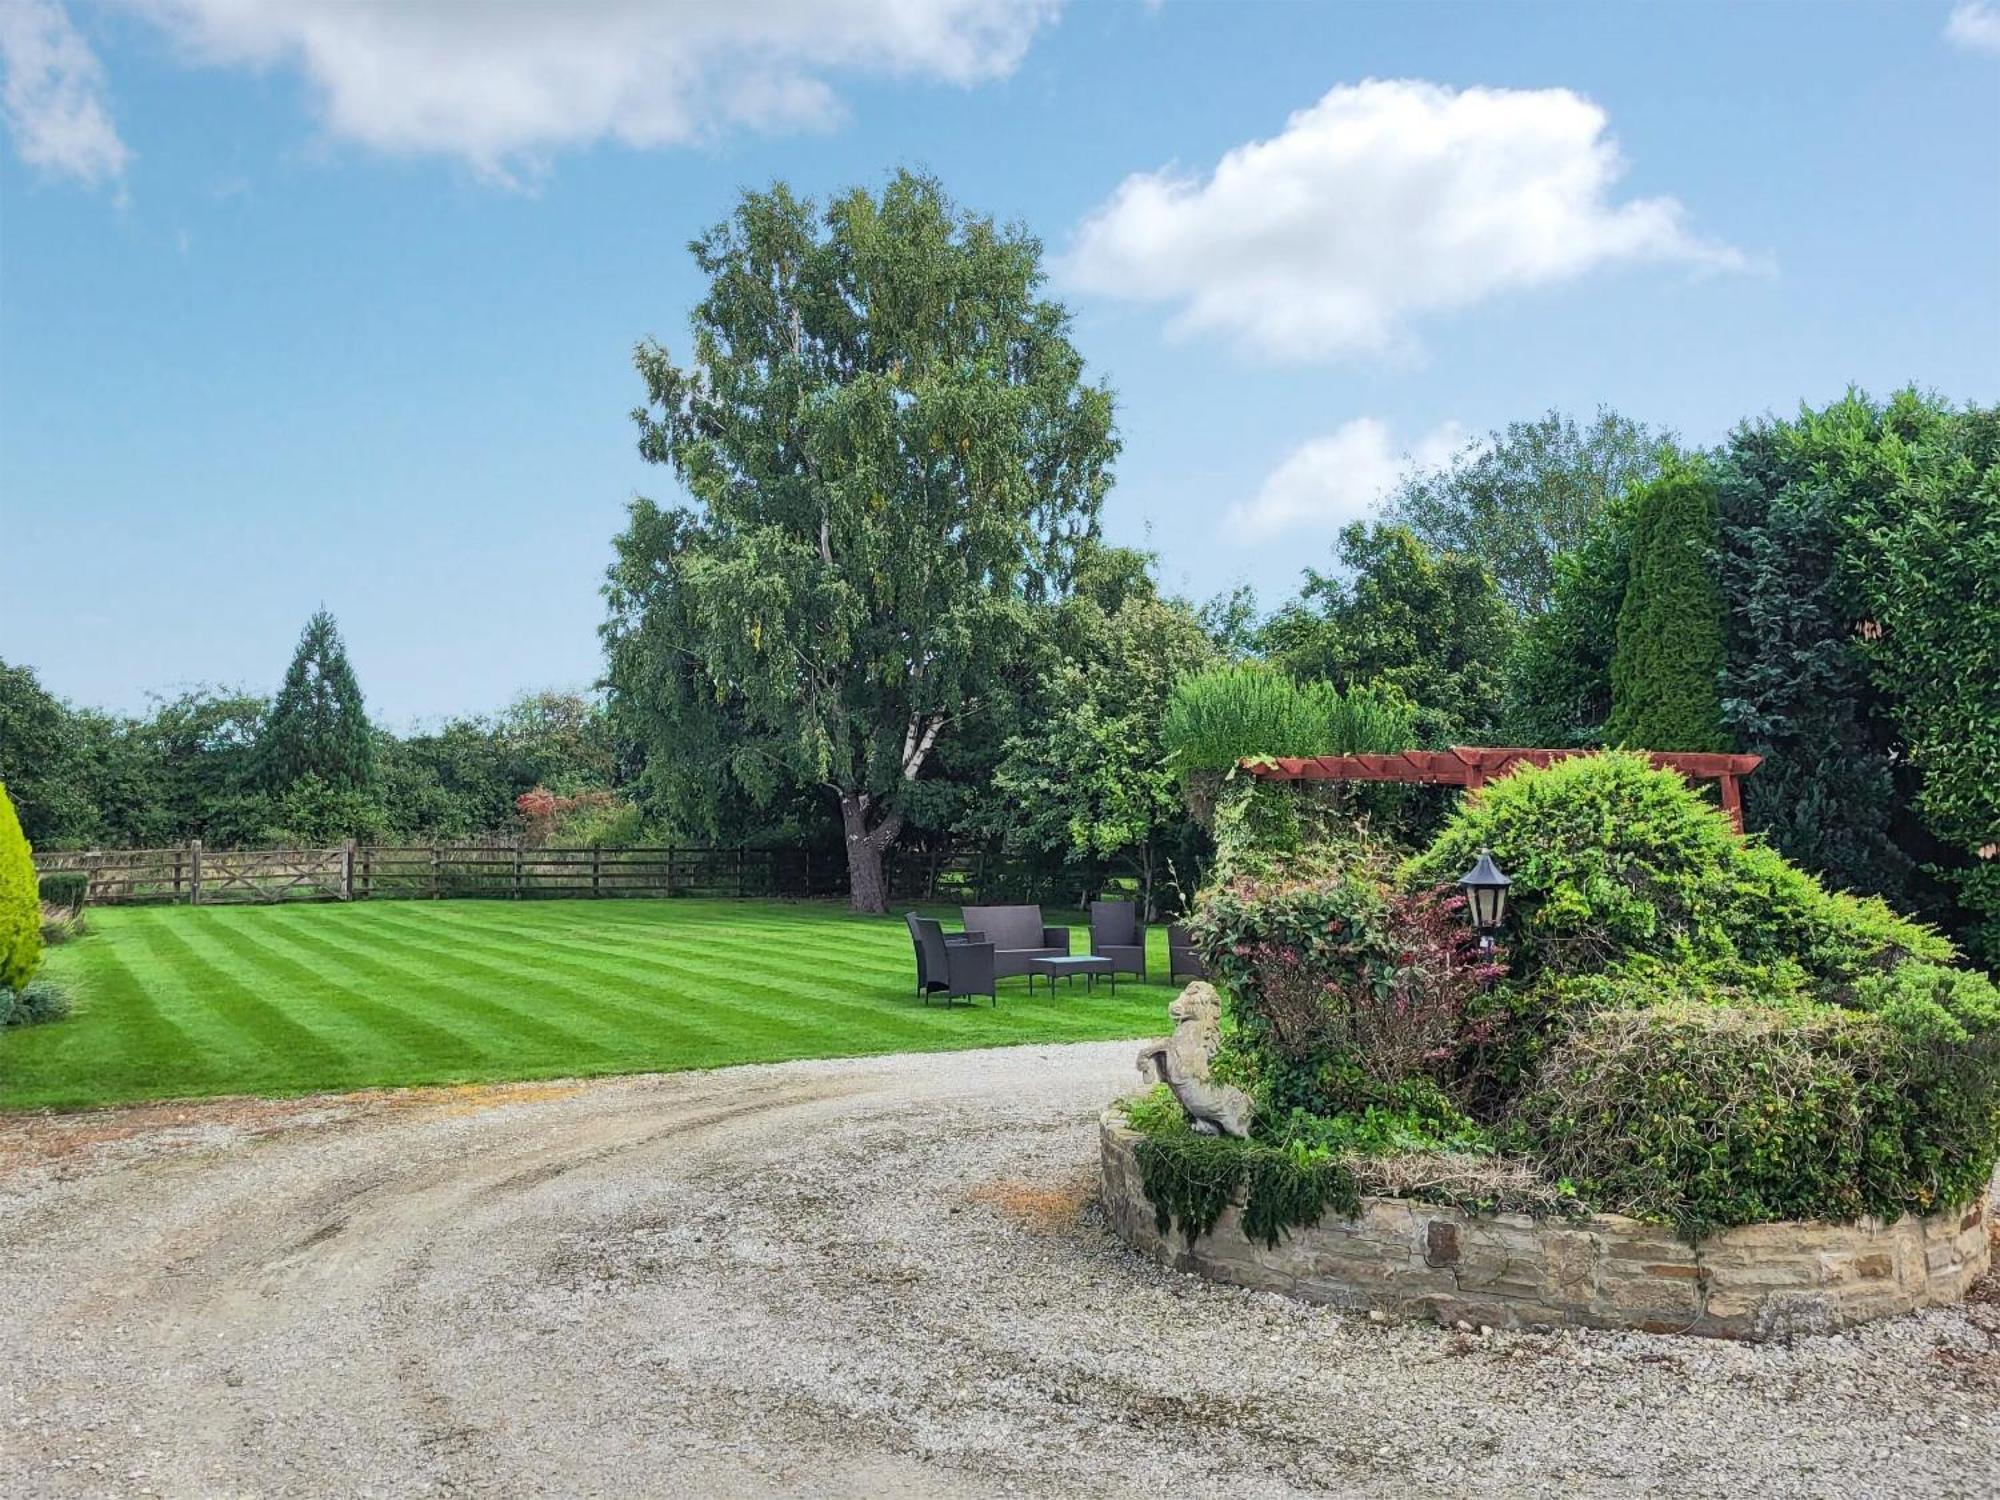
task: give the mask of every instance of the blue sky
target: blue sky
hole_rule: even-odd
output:
[[[698,285],[684,242],[774,176],[817,196],[905,165],[935,170],[964,204],[1027,223],[1044,239],[1082,351],[1117,389],[1125,448],[1104,520],[1111,537],[1157,548],[1166,584],[1199,597],[1247,580],[1274,604],[1403,463],[1512,419],[1601,404],[1711,442],[1740,417],[1914,381],[1958,400],[2000,400],[2000,6],[1967,5],[1149,5],[946,0],[927,5],[572,7],[123,0],[100,6],[0,0],[10,138],[0,154],[0,652],[73,701],[124,709],[191,681],[273,686],[305,615],[322,602],[339,616],[372,707],[391,725],[496,707],[522,689],[588,685],[598,669],[599,582],[627,499],[677,490],[634,452],[632,343],[651,334],[680,349]]]

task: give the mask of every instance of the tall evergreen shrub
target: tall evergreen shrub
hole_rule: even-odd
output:
[[[258,745],[264,785],[272,793],[282,793],[308,775],[332,789],[361,790],[373,786],[376,775],[373,731],[366,716],[363,698],[334,618],[322,609],[309,618],[268,718]]]
[[[1886,706],[1869,678],[1856,629],[1858,600],[1840,566],[1841,514],[1861,495],[1885,487],[1871,457],[1880,437],[1876,414],[1865,400],[1851,393],[1845,401],[1787,422],[1746,423],[1734,432],[1716,466],[1720,529],[1719,576],[1730,603],[1722,683],[1724,724],[1740,749],[1764,761],[1743,786],[1745,821],[1788,858],[1824,874],[1833,885],[1908,900],[1914,863],[1892,832],[1906,789],[1898,788]]]
[[[36,973],[42,958],[39,891],[30,848],[11,799],[4,785],[0,785],[0,991],[19,991]]]
[[[1711,479],[1703,468],[1679,463],[1636,495],[1628,584],[1618,615],[1615,652],[1611,663],[1612,705],[1606,736],[1610,742],[1649,750],[1704,751],[1725,749],[1729,742],[1722,724],[1718,677],[1724,663],[1723,602],[1712,559],[1717,539],[1716,499]]]

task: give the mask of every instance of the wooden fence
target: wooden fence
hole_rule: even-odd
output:
[[[340,845],[325,848],[233,850],[210,849],[196,841],[172,848],[36,852],[39,873],[86,873],[88,904],[267,904],[290,901],[481,898],[754,897],[838,897],[849,892],[844,857],[795,847],[703,846]],[[1076,900],[1079,894],[1060,888],[1030,865],[986,852],[909,850],[891,854],[885,872],[892,901],[976,903],[982,899]]]

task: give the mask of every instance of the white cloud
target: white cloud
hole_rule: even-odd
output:
[[[1561,281],[1613,262],[1675,261],[1730,269],[1744,265],[1738,252],[1689,233],[1681,204],[1666,196],[1613,202],[1609,194],[1625,168],[1602,108],[1569,90],[1452,89],[1425,81],[1373,81],[1335,87],[1313,106],[1295,113],[1276,137],[1233,148],[1208,176],[1171,169],[1132,175],[1081,225],[1063,271],[1080,290],[1179,305],[1174,330],[1220,332],[1251,353],[1296,361],[1409,347],[1408,324],[1417,316],[1466,306],[1502,292]]]
[[[0,100],[17,153],[25,163],[51,173],[73,176],[90,185],[120,178],[130,156],[114,125],[106,102],[101,64],[57,0],[0,0],[0,68],[4,69]]]
[[[1461,424],[1449,421],[1431,430],[1407,451],[1395,447],[1387,424],[1371,416],[1350,420],[1330,435],[1308,440],[1292,450],[1266,478],[1253,500],[1233,506],[1224,519],[1232,533],[1247,541],[1261,541],[1286,531],[1307,529],[1331,535],[1350,522],[1375,515],[1384,496],[1411,470],[1441,466],[1468,444]]]
[[[1948,41],[1961,49],[2000,56],[2000,7],[1991,0],[1963,0],[1950,13],[1944,33]]]
[[[122,0],[166,30],[193,60],[214,65],[299,69],[311,80],[328,133],[385,152],[455,155],[495,178],[540,166],[551,152],[607,139],[643,149],[706,139],[731,126],[770,130],[825,127],[841,117],[832,79],[843,74],[890,75],[969,85],[1010,74],[1059,0],[678,0],[524,0],[475,6],[458,0]]]

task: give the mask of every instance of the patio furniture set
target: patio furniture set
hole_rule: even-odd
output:
[[[1039,904],[962,906],[960,932],[946,932],[939,921],[912,912],[905,915],[915,953],[917,993],[924,999],[986,996],[997,1005],[997,980],[1006,977],[1026,977],[1031,995],[1038,977],[1046,980],[1052,994],[1056,980],[1083,976],[1090,991],[1099,975],[1109,979],[1114,994],[1118,973],[1147,978],[1146,929],[1131,901],[1100,901],[1089,904],[1090,951],[1073,955],[1069,927],[1045,924]],[[1170,976],[1207,977],[1185,928],[1174,923],[1168,927]]]

